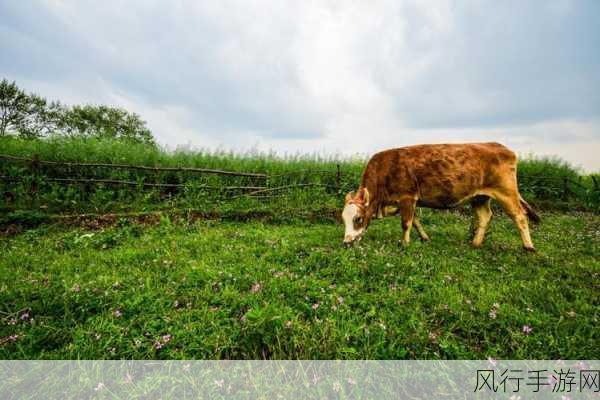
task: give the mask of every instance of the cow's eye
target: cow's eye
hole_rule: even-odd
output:
[[[362,216],[358,216],[354,218],[354,223],[357,225],[362,225],[363,221],[363,217]]]

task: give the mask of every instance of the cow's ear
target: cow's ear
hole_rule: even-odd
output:
[[[362,188],[358,193],[357,198],[358,198],[360,202],[364,204],[364,206],[368,206],[369,204],[370,199],[370,195],[367,189],[368,188]]]
[[[369,192],[366,187],[362,189],[364,192],[362,198],[363,196],[364,204],[365,206],[369,206],[370,200],[370,196]]]
[[[355,193],[356,192],[352,191],[346,194],[344,202],[347,203],[353,199],[355,195]]]

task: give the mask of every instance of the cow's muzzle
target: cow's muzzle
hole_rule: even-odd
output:
[[[349,248],[353,246],[354,244],[360,240],[360,236],[355,237],[349,236],[348,235],[344,237],[343,245],[347,248]]]

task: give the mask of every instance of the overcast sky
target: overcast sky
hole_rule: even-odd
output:
[[[161,144],[239,150],[274,150],[280,153],[370,154],[381,149],[426,142],[500,141],[522,154],[557,155],[588,170],[600,170],[600,1],[545,0],[541,1],[275,1],[33,1],[0,0],[0,74],[30,91],[68,103],[101,103],[121,106],[142,115]]]

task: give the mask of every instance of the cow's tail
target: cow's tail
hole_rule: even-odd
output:
[[[521,206],[524,208],[529,219],[535,223],[538,223],[542,220],[539,216],[531,206],[520,196],[519,197]]]

